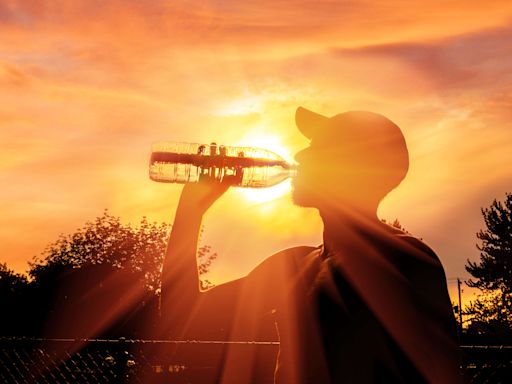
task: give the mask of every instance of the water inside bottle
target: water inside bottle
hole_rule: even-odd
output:
[[[204,178],[216,180],[221,182],[228,176],[233,185],[243,187],[260,188],[275,185],[289,177],[293,172],[293,167],[278,155],[270,151],[261,148],[219,146],[214,143],[208,145],[193,143],[155,143],[152,148],[152,153],[150,161],[150,179],[161,182],[180,183],[196,182]]]

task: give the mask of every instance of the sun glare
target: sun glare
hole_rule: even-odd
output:
[[[286,180],[274,186],[266,188],[248,188],[240,189],[242,194],[245,199],[256,204],[261,203],[269,202],[277,199],[291,192],[291,184],[290,180]]]
[[[279,136],[257,133],[250,133],[240,143],[239,145],[266,149],[276,153],[288,162],[293,163],[292,157],[289,150],[283,145]],[[247,200],[254,203],[262,203],[271,201],[279,198],[291,192],[291,183],[289,179],[274,186],[266,188],[240,188],[239,190],[243,197]]]

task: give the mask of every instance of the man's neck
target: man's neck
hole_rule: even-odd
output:
[[[320,210],[320,214],[324,225],[323,237],[324,247],[327,253],[336,249],[344,248],[352,246],[364,233],[369,234],[382,225],[378,218],[375,210],[337,209],[330,209],[328,210]]]

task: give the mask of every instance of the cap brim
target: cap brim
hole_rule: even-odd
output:
[[[296,111],[295,118],[296,123],[297,127],[302,134],[311,140],[315,133],[316,132],[323,130],[328,123],[329,118],[309,110],[302,107],[298,107]]]

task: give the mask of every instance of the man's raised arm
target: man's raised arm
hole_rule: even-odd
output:
[[[184,335],[187,321],[198,305],[201,294],[196,253],[202,218],[204,214],[213,203],[229,188],[229,184],[210,181],[184,185],[173,224],[163,265],[162,276],[161,308],[163,331],[169,336],[180,338]]]

